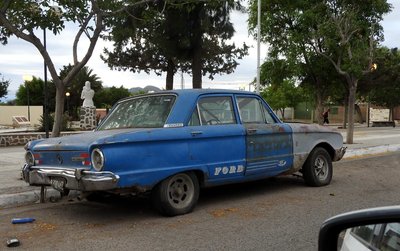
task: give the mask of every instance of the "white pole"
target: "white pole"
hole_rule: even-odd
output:
[[[257,23],[257,70],[256,89],[256,93],[260,94],[260,41],[261,25],[260,27],[261,19],[261,0],[258,0],[258,4]]]
[[[184,89],[184,82],[183,71],[181,71],[181,89]]]

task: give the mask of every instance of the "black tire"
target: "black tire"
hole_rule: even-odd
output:
[[[303,175],[304,180],[307,185],[315,187],[324,186],[330,184],[333,175],[332,160],[330,155],[325,149],[320,147],[316,147],[310,154],[307,159],[302,169]]]
[[[172,176],[166,179],[161,182],[153,189],[152,194],[152,199],[153,203],[156,208],[162,215],[169,216],[173,216],[185,214],[190,212],[193,210],[197,203],[199,195],[199,183],[197,178],[195,174],[191,172],[187,173],[180,173]]]

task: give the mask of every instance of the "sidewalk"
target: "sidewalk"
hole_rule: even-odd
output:
[[[24,163],[24,155],[25,151],[21,145],[20,147],[4,147],[0,148],[0,209],[3,208],[35,203],[39,202],[40,194],[40,188],[28,186],[21,178],[20,171]],[[350,159],[357,158],[368,155],[380,154],[388,152],[400,151],[400,127],[366,127],[366,125],[361,125],[357,124],[354,133],[354,144],[344,144],[348,149],[343,159]],[[60,194],[52,188],[47,188],[46,201],[51,197],[58,199]],[[345,142],[346,138],[346,129],[338,129],[342,134]],[[329,125],[333,128],[338,128],[339,125]],[[72,197],[78,194],[73,192]]]

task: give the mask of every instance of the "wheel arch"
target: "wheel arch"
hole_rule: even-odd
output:
[[[318,147],[324,148],[327,151],[331,158],[331,160],[333,160],[335,156],[335,150],[329,143],[325,142],[322,142],[320,143],[315,146],[314,147],[311,152]]]
[[[162,182],[170,177],[171,177],[180,173],[194,173],[198,181],[201,188],[204,187],[205,183],[205,176],[206,178],[207,174],[205,174],[203,170],[199,169],[191,169],[189,170],[183,170],[172,173],[169,175],[159,180],[154,184],[152,185],[150,190],[154,189],[156,186]]]

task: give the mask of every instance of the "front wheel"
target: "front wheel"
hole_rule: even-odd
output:
[[[173,216],[185,214],[191,212],[194,208],[197,202],[199,195],[199,183],[197,178],[195,174],[191,172],[187,173],[180,173],[172,176],[164,180],[156,186],[153,190],[152,195],[152,199],[153,203],[159,212],[164,215],[169,216]]]
[[[317,146],[310,154],[305,163],[303,167],[303,176],[304,180],[307,185],[316,187],[323,186],[330,184],[333,174],[332,161],[330,156],[328,152],[323,148]]]

